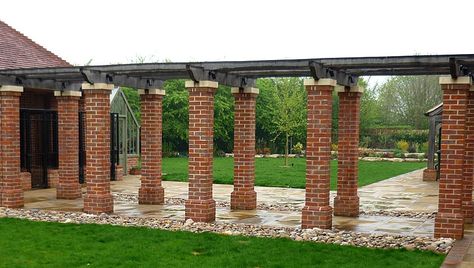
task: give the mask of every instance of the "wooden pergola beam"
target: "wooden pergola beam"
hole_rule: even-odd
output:
[[[47,80],[68,84],[99,81],[113,83],[118,86],[139,87],[147,88],[156,86],[167,80],[174,79],[212,80],[226,85],[239,87],[255,85],[254,79],[268,77],[312,77],[316,79],[320,77],[337,79],[340,85],[350,85],[356,83],[359,76],[434,75],[450,75],[454,77],[462,75],[472,75],[470,70],[474,68],[474,54],[460,54],[456,55],[427,55],[384,57],[329,58],[282,60],[245,61],[199,62],[155,63],[108,65],[61,68],[40,68],[30,69],[0,70],[0,75],[9,77],[27,84],[44,85],[48,84]]]

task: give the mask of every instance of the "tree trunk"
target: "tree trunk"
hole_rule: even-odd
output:
[[[288,147],[289,143],[289,137],[287,133],[286,136],[285,151],[285,165],[287,168],[288,164],[288,155],[289,145]]]

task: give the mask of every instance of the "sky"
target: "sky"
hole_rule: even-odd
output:
[[[71,63],[77,65],[83,65],[91,61],[91,65],[129,63],[141,58],[151,62],[170,60],[176,61],[248,60],[332,57],[382,56],[425,54],[451,54],[474,53],[474,37],[470,24],[474,9],[474,0],[449,1],[407,0],[377,1],[364,0],[352,1],[339,0],[311,1],[295,0],[287,1],[273,0],[269,1],[261,0],[216,1],[204,0],[195,1],[175,0],[170,1],[136,0],[82,0],[78,1],[42,0],[3,0],[0,6],[0,19]]]

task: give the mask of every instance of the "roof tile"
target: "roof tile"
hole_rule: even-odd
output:
[[[44,48],[2,21],[0,21],[0,69],[38,68],[45,67],[70,67],[72,65],[58,56]]]

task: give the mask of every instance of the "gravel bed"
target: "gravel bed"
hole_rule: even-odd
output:
[[[420,218],[432,219],[436,216],[436,212],[416,212],[412,211],[382,210],[375,210],[373,211],[360,211],[360,215],[375,216],[404,217],[415,218]],[[291,204],[267,203],[260,202],[256,205],[258,210],[278,211],[301,211],[302,207],[301,205],[299,206]],[[138,195],[134,194],[118,193],[113,193],[114,199],[116,200],[134,203],[138,203]],[[165,198],[165,205],[184,205],[186,200],[182,198]],[[230,208],[230,202],[226,201],[216,201],[216,207]]]
[[[6,217],[26,219],[37,221],[68,223],[75,223],[80,224],[87,223],[106,224],[124,226],[139,226],[167,230],[179,230],[188,231],[196,233],[206,232],[210,232],[227,235],[239,235],[260,237],[287,238],[298,241],[308,241],[374,248],[404,248],[410,250],[418,249],[432,251],[445,254],[449,251],[455,241],[452,239],[438,239],[427,237],[406,236],[387,234],[378,234],[374,233],[370,234],[348,231],[341,231],[336,229],[328,230],[324,230],[316,228],[312,229],[305,229],[256,225],[215,222],[216,223],[196,223],[189,219],[185,221],[175,220],[163,218],[153,218],[131,217],[104,214],[98,215],[93,215],[80,212],[66,212],[41,210],[15,209],[0,208],[0,217]]]

